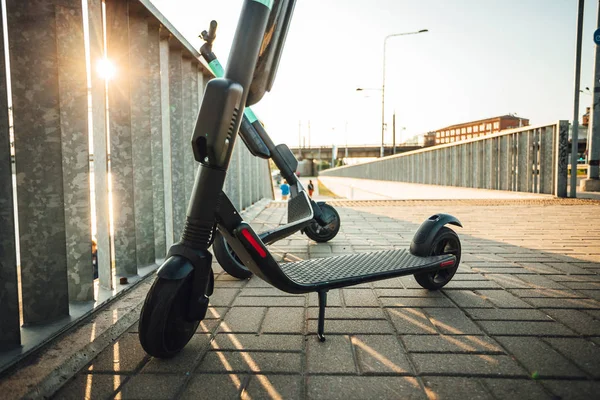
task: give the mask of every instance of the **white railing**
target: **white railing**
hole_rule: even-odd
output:
[[[552,194],[559,197],[566,197],[567,179],[568,135],[568,121],[560,121],[553,125],[531,126],[503,131],[496,134],[454,143],[426,148],[355,165],[330,169],[320,172],[322,176],[357,178],[464,187]]]

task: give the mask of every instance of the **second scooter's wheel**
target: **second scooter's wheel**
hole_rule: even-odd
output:
[[[304,233],[311,239],[317,242],[323,243],[328,241],[332,239],[336,236],[340,229],[341,223],[340,217],[338,213],[335,208],[327,204],[323,204],[319,206],[321,210],[324,215],[329,215],[333,214],[335,218],[331,223],[324,227],[321,227],[316,221],[312,221],[311,224],[304,228]]]
[[[213,249],[215,257],[223,269],[230,275],[239,279],[247,279],[252,276],[252,272],[246,268],[228,244],[222,234],[217,229],[213,243]]]
[[[154,283],[147,294],[146,299],[142,308],[138,327],[140,343],[145,351],[152,356],[159,358],[171,358],[181,351],[193,336],[200,322],[188,320],[186,314],[192,289],[193,275],[180,280],[170,280],[157,277]]]
[[[436,255],[453,254],[456,258],[456,263],[454,267],[442,269],[434,272],[429,272],[414,274],[416,281],[424,288],[432,290],[436,290],[441,288],[449,282],[457,271],[460,262],[461,254],[461,245],[458,235],[451,229],[447,227],[442,227],[434,239],[430,255]]]

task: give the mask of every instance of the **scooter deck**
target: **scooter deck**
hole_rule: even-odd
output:
[[[450,268],[454,265],[455,258],[452,254],[426,257],[413,256],[406,248],[401,250],[389,250],[338,256],[279,264],[280,268],[288,278],[300,285],[312,286],[315,290],[337,288],[365,282],[386,279],[392,277],[437,270],[446,262]]]
[[[317,292],[319,301],[318,334],[319,340],[324,341],[324,324],[328,290],[406,275],[421,273],[435,273],[446,268],[454,268],[458,266],[458,259],[452,254],[429,256],[414,256],[408,249],[382,251],[345,255],[286,263],[278,263],[250,226],[239,217],[226,195],[222,195],[219,219],[219,229],[245,266],[257,276],[284,292],[293,293],[302,293]]]

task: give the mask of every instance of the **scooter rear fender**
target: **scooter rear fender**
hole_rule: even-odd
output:
[[[458,219],[451,215],[447,214],[437,214],[430,217],[423,222],[415,234],[411,243],[410,248],[411,254],[418,256],[425,257],[430,255],[433,242],[440,229],[447,224],[463,227]]]

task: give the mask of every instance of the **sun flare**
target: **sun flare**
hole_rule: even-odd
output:
[[[101,77],[106,80],[110,80],[114,77],[116,73],[116,69],[114,65],[110,60],[106,58],[103,58],[98,60],[97,65],[97,71],[100,76]]]

